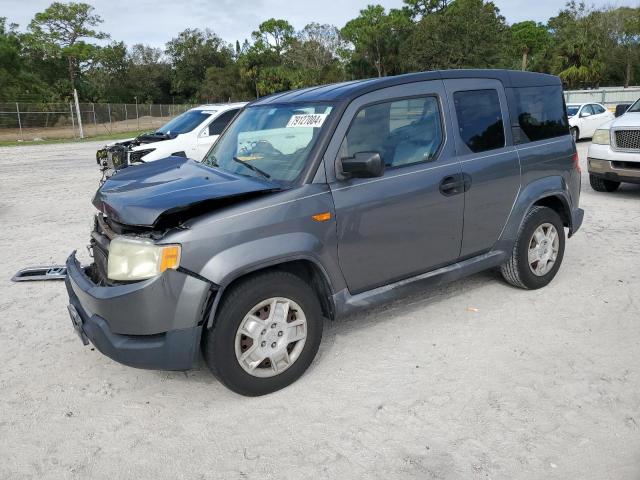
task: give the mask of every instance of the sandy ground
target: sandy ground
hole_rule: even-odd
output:
[[[587,213],[582,230],[568,243],[563,266],[551,286],[533,293],[508,287],[492,271],[327,325],[319,355],[308,372],[293,387],[255,400],[238,396],[217,383],[203,364],[188,373],[142,371],[119,365],[81,343],[72,330],[66,310],[66,296],[62,282],[11,284],[9,277],[22,266],[63,261],[71,249],[85,250],[93,209],[89,201],[99,178],[93,156],[97,144],[0,148],[0,337],[0,479],[118,479],[122,478],[191,479],[413,478],[418,479],[639,479],[640,472],[640,186],[625,186],[615,194],[594,193],[584,177],[582,203]],[[584,172],[587,143],[579,144]]]

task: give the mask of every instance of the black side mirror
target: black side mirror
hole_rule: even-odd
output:
[[[343,174],[348,177],[357,178],[368,178],[379,177],[383,175],[385,170],[385,165],[379,153],[377,152],[358,152],[352,157],[344,157],[340,159],[340,163]]]

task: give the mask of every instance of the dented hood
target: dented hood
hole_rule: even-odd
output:
[[[171,157],[164,159],[123,169],[106,181],[98,190],[92,202],[100,210],[118,223],[134,226],[153,226],[162,214],[184,209],[202,202],[257,192],[277,190],[279,186],[265,180],[235,174],[206,166],[183,157]]]

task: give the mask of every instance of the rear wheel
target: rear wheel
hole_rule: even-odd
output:
[[[243,395],[252,396],[264,395],[285,387],[301,376],[311,363],[317,352],[322,335],[323,319],[320,304],[314,291],[298,277],[288,272],[272,271],[252,277],[233,287],[225,296],[217,314],[215,326],[206,333],[203,353],[208,366],[217,378],[232,390]]]
[[[589,177],[591,187],[596,191],[601,192],[612,192],[617,190],[620,186],[620,182],[603,179],[603,178],[590,174]]]
[[[563,258],[565,243],[564,227],[560,216],[553,210],[547,207],[539,207],[535,206],[528,212],[523,222],[510,258],[501,268],[501,273],[507,282],[520,288],[529,289],[537,289],[545,286],[555,277]]]

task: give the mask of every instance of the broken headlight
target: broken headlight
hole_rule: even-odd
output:
[[[131,151],[129,155],[129,159],[130,163],[138,162],[142,161],[142,158],[146,155],[154,151],[156,149],[154,148],[149,148],[151,149],[146,149],[134,151]]]
[[[143,280],[154,277],[169,269],[177,269],[180,261],[181,249],[180,245],[157,245],[149,240],[131,238],[120,236],[110,241],[107,268],[107,276],[110,280],[127,281]]]

